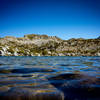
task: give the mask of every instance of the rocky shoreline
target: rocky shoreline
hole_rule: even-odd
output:
[[[85,39],[81,38],[75,39],[63,40],[55,36],[40,35],[36,34],[29,34],[19,38],[9,36],[3,37],[5,38],[0,38],[0,56],[100,56],[100,38],[94,39]]]

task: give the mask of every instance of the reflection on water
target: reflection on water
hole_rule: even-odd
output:
[[[0,57],[0,100],[99,100],[100,98],[99,94],[100,90],[100,57]]]

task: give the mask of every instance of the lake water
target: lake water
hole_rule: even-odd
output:
[[[0,57],[0,100],[100,100],[100,57]]]

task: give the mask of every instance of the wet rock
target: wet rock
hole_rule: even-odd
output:
[[[68,80],[77,79],[81,77],[81,75],[79,74],[67,73],[69,74],[61,74],[58,76],[53,77],[48,80]]]
[[[0,93],[3,93],[9,90],[11,88],[7,86],[0,86]]]
[[[0,69],[0,73],[6,73],[4,74],[8,73],[6,74],[11,73],[11,70]]]
[[[36,89],[32,88],[34,89],[28,88],[13,88],[11,89],[7,92],[4,93],[0,95],[0,99],[3,100],[64,100],[64,95],[59,91],[52,89],[54,90],[48,89]]]
[[[24,68],[20,69],[14,69],[13,68],[12,73],[26,73],[39,72],[54,72],[54,70],[52,69],[40,68]]]
[[[27,73],[40,72],[54,72],[56,71],[52,69],[40,68],[23,68],[19,69],[6,69],[8,70],[4,69],[0,69],[0,73]]]
[[[100,94],[99,96],[100,88],[100,87],[98,87],[100,83],[100,79],[97,79],[97,78],[84,75],[76,74],[63,74],[53,77],[52,77],[48,79],[49,80],[51,84],[64,93],[65,97],[65,99],[63,100],[100,100]]]
[[[27,79],[27,80],[20,77],[21,78],[8,78],[0,80],[0,85],[2,85],[6,86],[7,85],[13,87],[13,86],[17,86],[22,85],[23,86],[25,84],[33,84],[34,83],[34,79]]]

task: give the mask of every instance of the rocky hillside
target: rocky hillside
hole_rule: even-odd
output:
[[[5,38],[0,38],[0,56],[100,56],[100,39],[83,39],[81,38],[77,39],[73,39],[75,38],[68,40],[63,40],[55,36],[40,35],[34,34],[29,34],[19,38],[9,36],[3,37]]]

